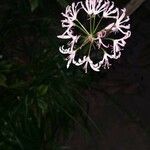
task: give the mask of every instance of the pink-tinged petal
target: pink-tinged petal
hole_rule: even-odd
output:
[[[90,66],[94,71],[99,72],[100,70],[99,71],[100,66],[99,68],[99,63],[95,64],[94,65],[92,61],[90,64]]]
[[[113,23],[109,24],[106,28],[105,26],[105,30],[109,30],[113,28],[111,27],[113,27],[115,23]]]
[[[74,64],[77,66],[79,66],[85,63],[86,59],[86,56],[84,56],[83,59],[79,58],[78,61],[74,61]]]
[[[120,28],[129,29],[130,29],[130,24],[126,25],[120,25]]]
[[[63,54],[69,54],[70,50],[70,48],[68,48],[64,49],[64,45],[60,47],[59,46],[59,51]]]
[[[117,19],[120,21],[124,19],[122,18],[125,18],[126,14],[126,9],[125,8],[121,10],[122,12],[121,16],[119,16],[121,17]]]
[[[94,64],[92,60],[91,61],[90,56],[87,56],[85,59],[85,64],[83,68],[85,71],[86,74],[87,72],[88,63],[93,70],[98,72],[99,70],[100,72],[99,67],[100,69],[99,63]]]
[[[58,35],[57,37],[61,39],[70,39],[71,37],[67,35]]]
[[[74,60],[76,53],[76,51],[70,51],[69,54],[70,54],[67,58],[66,60],[68,60],[67,64],[67,68],[69,68],[70,65]]]
[[[130,19],[128,15],[124,20],[120,22],[122,24],[129,21]]]
[[[115,16],[116,12],[117,14],[118,8],[114,8],[114,2],[110,3],[110,1],[107,2],[107,7],[103,13],[103,17],[106,18],[111,18],[115,19],[116,18],[116,14]]]
[[[126,15],[126,9],[122,9],[120,13],[120,11],[117,11],[117,14],[115,26],[112,31],[119,31],[123,34],[126,34],[127,30],[130,29],[130,24],[124,24],[129,21],[129,17],[127,16]]]
[[[87,72],[87,70],[88,62],[87,59],[83,68],[85,71],[86,74]]]

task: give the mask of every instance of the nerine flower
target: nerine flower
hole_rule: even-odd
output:
[[[123,38],[113,40],[113,50],[114,58],[117,59],[120,57],[121,53],[120,51],[123,50],[122,46],[123,48],[126,44],[125,40],[131,36],[131,32],[129,31],[127,31],[124,36],[125,37],[121,37]]]
[[[103,17],[106,18],[116,18],[116,15],[115,15],[118,10],[118,8],[114,8],[114,2],[107,1],[107,5],[104,11],[103,12]]]
[[[130,29],[130,24],[125,25],[123,24],[129,21],[129,16],[126,17],[126,9],[124,8],[125,9],[121,9],[121,14],[118,9],[117,11],[116,22],[113,28],[112,27],[112,31],[119,31],[123,33],[124,34],[126,34],[126,31],[123,31],[124,29],[127,30],[125,29]]]
[[[85,1],[85,5],[82,3],[81,2],[82,7],[88,15],[96,15],[105,10],[108,3],[108,1],[104,1],[104,2],[103,4],[103,0],[87,0]]]
[[[85,3],[81,2],[76,3],[72,3],[72,5],[66,7],[66,11],[62,14],[64,18],[61,22],[64,29],[63,35],[56,36],[61,39],[68,40],[67,44],[60,47],[59,50],[63,55],[68,55],[66,59],[68,61],[67,68],[72,64],[79,66],[83,65],[83,68],[87,74],[88,67],[95,71],[100,71],[100,67],[105,69],[111,66],[109,59],[118,59],[121,55],[121,51],[126,44],[126,39],[128,39],[131,34],[130,29],[129,18],[126,14],[126,9],[120,9],[114,6],[114,2],[107,0],[85,0]],[[87,16],[87,18],[84,17]]]

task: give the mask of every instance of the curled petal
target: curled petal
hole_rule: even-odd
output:
[[[113,59],[112,58],[114,57],[108,54],[109,53],[104,52],[103,58],[99,63],[100,66],[103,66],[104,69],[108,68],[109,69],[111,65],[109,62],[109,58]]]
[[[78,61],[74,61],[74,64],[77,66],[79,66],[85,63],[86,59],[86,56],[84,56],[83,59],[79,58]]]
[[[75,6],[75,2],[74,4],[73,2],[71,6],[68,5],[66,8],[66,9],[65,13],[63,13],[61,14],[69,20],[72,21],[76,20],[78,12],[79,12],[81,5],[78,9],[78,7],[81,3],[82,2],[78,2]]]
[[[75,61],[74,60],[76,52],[76,51],[71,51],[70,54],[66,59],[68,61],[67,64],[67,68],[69,68],[70,64]]]
[[[126,44],[126,41],[125,41],[129,36],[130,38],[131,32],[129,31],[127,32],[126,33],[123,38],[114,40],[113,43],[113,50],[115,59],[119,58],[121,54],[119,53],[118,52],[120,52],[122,50],[122,46],[123,48]],[[118,55],[116,54],[118,53]]]
[[[126,34],[126,33],[127,32],[122,30],[126,30],[130,29],[130,24],[126,24],[128,25],[124,24],[129,21],[129,16],[126,16],[126,9],[121,9],[121,13],[118,9],[117,13],[116,22],[113,29],[111,30],[115,31],[118,31],[118,29],[121,33]]]
[[[106,0],[103,5],[102,3],[101,5],[102,1],[103,0],[97,0],[97,4],[95,8],[93,8],[93,14],[96,15],[100,13],[105,10],[108,3]]]
[[[64,45],[60,47],[59,46],[59,51],[63,54],[68,54],[70,52],[70,48],[68,48],[64,49]]]
[[[87,72],[87,67],[89,63],[90,66],[93,70],[98,72],[99,70],[99,64],[98,63],[94,64],[92,60],[91,60],[89,56],[87,56],[85,60],[85,64],[83,68],[85,71],[86,74]]]
[[[107,6],[104,12],[103,13],[103,17],[106,18],[114,18],[115,20],[116,16],[115,14],[116,14],[118,10],[118,8],[114,8],[114,2],[111,3],[109,0],[107,3]]]
[[[105,10],[108,2],[104,1],[104,2],[102,5],[103,0],[87,0],[85,1],[85,5],[82,3],[81,2],[82,7],[87,14],[90,15],[96,15]]]

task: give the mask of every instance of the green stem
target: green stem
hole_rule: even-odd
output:
[[[115,39],[110,38],[106,38],[104,39],[113,41]]]
[[[76,51],[80,49],[88,43],[88,42],[87,38],[86,40],[84,40],[83,44],[79,47],[76,49]]]
[[[92,34],[92,17],[90,15],[90,34]]]
[[[84,30],[86,33],[87,34],[89,35],[89,33],[79,20],[76,20],[79,24]]]
[[[94,33],[95,33],[101,22],[103,18],[102,16],[98,23],[94,31]]]
[[[93,30],[94,32],[95,24],[95,14],[94,16],[93,26]]]
[[[106,51],[102,48],[101,48],[105,54]]]
[[[84,28],[82,28],[76,24],[75,25],[76,27],[80,29],[80,30],[86,34],[88,33],[84,30],[82,29]]]
[[[89,51],[88,52],[88,56],[89,56],[91,51],[92,43],[90,43]]]

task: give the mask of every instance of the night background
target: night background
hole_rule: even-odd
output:
[[[66,63],[65,58],[59,51],[61,40],[57,38],[58,34],[62,33],[61,22],[62,17],[61,14],[65,9],[66,6],[78,0],[0,0],[0,150],[150,150],[150,1],[146,0],[138,9],[133,12],[130,18],[132,36],[127,40],[127,44],[120,59],[114,60],[109,70],[101,70],[99,73],[89,69],[86,75],[82,68],[71,65],[69,69],[66,68]],[[131,1],[129,0],[114,0],[116,6],[123,8]]]

